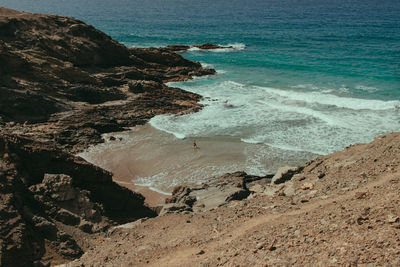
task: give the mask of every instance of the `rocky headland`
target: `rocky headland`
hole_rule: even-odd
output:
[[[166,82],[190,79],[194,76],[213,75],[215,70],[202,68],[200,63],[187,60],[175,52],[192,48],[207,49],[232,48],[207,44],[192,46],[175,45],[164,48],[127,48],[96,29],[76,19],[60,16],[25,13],[0,7],[0,262],[0,266],[43,266],[62,264],[69,266],[205,266],[326,265],[343,265],[374,264],[395,266],[400,264],[400,186],[400,133],[394,133],[378,137],[372,143],[351,146],[340,152],[318,158],[300,167],[283,167],[275,174],[258,177],[239,172],[211,178],[207,183],[196,187],[178,186],[163,207],[149,207],[144,204],[144,197],[112,182],[112,174],[74,155],[93,144],[103,142],[102,133],[122,131],[147,122],[153,116],[164,113],[181,114],[200,110],[199,95],[166,86]]]
[[[157,216],[156,212],[144,205],[144,197],[112,182],[112,174],[73,155],[92,144],[103,142],[101,134],[129,129],[133,126],[143,124],[156,114],[192,112],[202,108],[197,102],[201,96],[166,86],[165,82],[190,79],[194,76],[215,74],[213,69],[203,69],[199,63],[187,60],[166,48],[128,48],[113,40],[109,36],[78,20],[60,16],[25,13],[0,7],[0,149],[1,219],[0,266],[20,266],[41,265],[40,261],[63,262],[79,257],[87,247],[87,235],[103,232],[114,224],[135,220],[139,218]]]

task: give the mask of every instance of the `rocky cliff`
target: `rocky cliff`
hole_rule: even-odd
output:
[[[78,20],[60,16],[25,13],[0,7],[0,197],[1,201],[0,250],[0,266],[17,266],[44,265],[41,261],[64,262],[80,256],[88,247],[88,240],[109,228],[113,224],[131,221],[145,217],[154,217],[156,213],[144,205],[144,197],[112,182],[112,174],[88,163],[82,159],[71,154],[95,143],[103,142],[101,133],[120,131],[135,125],[142,124],[155,115],[165,113],[191,112],[202,108],[197,102],[201,96],[166,86],[164,82],[190,79],[194,76],[215,74],[215,70],[203,69],[199,63],[187,60],[170,50],[161,48],[131,49],[113,40],[109,36]]]

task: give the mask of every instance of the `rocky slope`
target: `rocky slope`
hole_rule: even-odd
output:
[[[166,86],[164,82],[190,79],[195,75],[214,75],[214,70],[202,68],[199,63],[187,60],[168,49],[156,48],[130,49],[113,40],[109,36],[78,20],[60,16],[25,13],[0,7],[0,212],[0,266],[17,266],[44,265],[41,261],[64,262],[80,256],[88,247],[88,241],[114,224],[132,221],[139,218],[156,216],[155,212],[144,205],[144,198],[114,183],[111,174],[71,154],[95,143],[102,142],[101,133],[125,130],[134,125],[142,124],[155,115],[165,113],[192,112],[202,107],[197,102],[201,96]]]
[[[196,102],[200,96],[165,86],[164,82],[189,79],[193,76],[214,74],[215,70],[202,68],[199,63],[187,60],[168,49],[149,48],[145,49],[130,49],[118,43],[105,34],[78,20],[59,16],[24,13],[3,8],[0,8],[0,88],[0,121],[30,124],[40,122],[44,123],[49,122],[44,128],[43,124],[33,126],[28,131],[38,135],[51,126],[51,131],[45,133],[56,135],[60,138],[60,143],[70,150],[74,145],[80,149],[90,143],[101,141],[100,134],[111,130],[116,131],[142,123],[156,114],[196,109],[200,107]],[[74,134],[81,138],[73,138]]]
[[[87,252],[78,260],[70,263],[65,266],[165,266],[379,266],[399,266],[400,259],[400,132],[377,137],[371,144],[355,145],[334,154],[318,158],[299,168],[286,168],[272,179],[263,180],[259,183],[250,182],[249,177],[243,173],[237,173],[225,176],[225,179],[239,181],[239,187],[243,187],[244,181],[251,194],[245,199],[240,201],[228,199],[219,207],[203,212],[193,212],[188,209],[169,211],[175,213],[117,227],[111,230],[102,238],[97,240],[95,248]],[[177,188],[171,201],[180,204],[197,206],[196,202],[206,200],[201,198],[183,198],[198,190],[205,190],[207,186],[201,188]]]

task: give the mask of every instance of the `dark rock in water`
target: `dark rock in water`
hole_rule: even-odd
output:
[[[234,47],[230,46],[222,46],[216,45],[209,43],[203,43],[205,44],[198,45],[194,45],[194,47],[196,47],[200,49],[208,50],[217,49],[224,49],[226,48],[231,49]]]
[[[184,51],[190,49],[190,46],[188,45],[168,45],[166,48],[171,51],[177,52],[182,51]]]
[[[109,140],[111,141],[115,141],[117,139],[113,136],[110,136]]]
[[[179,52],[189,50],[189,49],[194,47],[197,48],[204,50],[224,49],[233,49],[233,47],[231,46],[222,46],[209,43],[203,43],[205,44],[195,45],[190,45],[192,46],[186,45],[169,45],[166,47],[165,48],[170,51],[177,52]]]

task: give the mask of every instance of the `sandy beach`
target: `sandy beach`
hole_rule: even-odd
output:
[[[150,125],[146,125],[134,127],[131,131],[104,135],[106,142],[90,148],[79,155],[94,164],[112,172],[114,176],[114,180],[121,185],[142,193],[146,198],[146,202],[152,206],[162,204],[175,185],[188,185],[201,184],[214,177],[228,172],[245,171],[250,174],[261,175],[272,173],[279,167],[283,165],[299,165],[314,157],[314,154],[281,150],[269,147],[263,144],[250,144],[231,137],[196,138],[198,149],[192,147],[194,138],[178,139],[174,135],[160,131]]]

